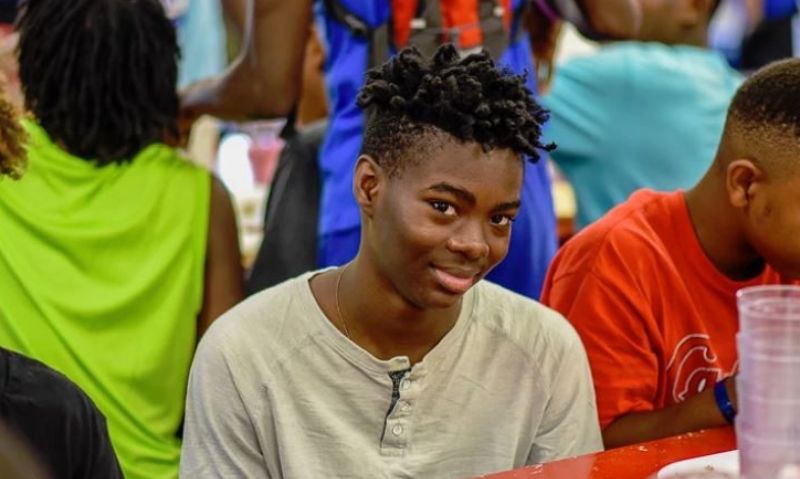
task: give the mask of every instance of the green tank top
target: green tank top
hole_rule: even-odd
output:
[[[0,180],[0,345],[33,357],[64,373],[84,389],[106,417],[112,441],[127,479],[177,478],[180,449],[179,429],[182,421],[188,372],[196,341],[196,318],[201,309],[211,186],[208,172],[186,161],[176,150],[158,143],[144,148],[130,163],[100,167],[65,152],[49,139],[43,128],[27,120],[24,125],[30,135],[28,168],[21,181]]]

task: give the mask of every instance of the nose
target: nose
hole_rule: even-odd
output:
[[[448,239],[447,246],[450,251],[460,254],[470,260],[478,260],[488,256],[490,248],[483,226],[480,222],[468,222],[458,229],[455,234]]]

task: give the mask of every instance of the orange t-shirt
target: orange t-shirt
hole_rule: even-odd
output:
[[[668,193],[640,190],[621,205],[568,241],[555,257],[546,277],[542,302],[560,312],[574,325],[582,339],[588,354],[595,386],[600,420],[603,428],[626,413],[659,409],[683,401],[736,371],[738,365],[735,338],[738,328],[735,292],[741,288],[754,285],[783,283],[778,274],[768,267],[757,277],[747,281],[734,281],[719,272],[704,253],[694,232],[682,192]]]

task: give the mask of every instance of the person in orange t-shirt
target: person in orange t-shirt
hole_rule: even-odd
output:
[[[740,288],[756,285],[789,283],[800,277],[800,74],[800,60],[786,60],[759,71],[739,88],[730,106],[721,142],[714,163],[699,183],[687,192],[660,193],[643,189],[635,193],[625,202],[567,242],[550,265],[541,301],[564,315],[577,329],[589,354],[605,447],[614,447],[726,424],[733,421],[736,409],[735,375],[738,367],[735,338],[738,328],[735,294]]]

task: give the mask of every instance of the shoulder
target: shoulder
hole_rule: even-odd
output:
[[[558,312],[538,302],[487,281],[482,281],[475,287],[476,299],[474,317],[477,325],[497,338],[498,342],[511,344],[521,351],[531,361],[541,363],[545,355],[551,358],[566,358],[582,348],[579,337],[568,321]]]
[[[659,193],[649,190],[640,190],[635,193],[624,203],[616,207],[599,220],[582,230],[559,250],[550,268],[549,276],[551,282],[559,281],[564,276],[575,274],[586,274],[619,267],[626,263],[638,263],[659,256],[666,247],[665,242],[676,206],[681,200],[680,193]]]
[[[741,82],[742,76],[730,66],[721,54],[706,48],[682,45],[667,45],[655,42],[623,42],[609,49],[625,68],[625,74],[635,77],[636,84],[651,91],[669,90],[678,93],[683,92],[686,97],[687,92],[713,90],[709,93],[728,94],[731,87],[735,87]],[[679,80],[686,79],[688,83]]]
[[[90,398],[75,384],[64,375],[38,361],[16,353],[0,349],[0,353],[7,357],[7,382],[3,391],[4,412],[13,411],[11,421],[23,430],[27,429],[27,425],[48,423],[53,435],[61,427],[60,433],[78,433],[87,435],[96,430],[97,424],[104,423],[104,419]]]
[[[8,379],[6,397],[19,394],[33,400],[47,410],[58,410],[69,413],[73,405],[77,404],[92,403],[87,395],[76,385],[65,376],[55,370],[36,360],[10,351],[0,349],[0,353],[6,356],[8,368]]]
[[[201,362],[208,356],[211,361],[214,356],[228,363],[232,361],[254,363],[264,366],[280,360],[302,345],[317,332],[314,314],[322,314],[315,311],[314,299],[307,282],[314,273],[307,273],[255,294],[246,299],[215,320],[204,335],[198,348],[197,356]]]
[[[601,75],[601,78],[594,77],[586,79],[594,83],[598,80],[605,80],[611,78],[623,78],[629,73],[624,67],[637,62],[639,58],[647,58],[647,48],[644,44],[636,42],[620,42],[598,48],[595,52],[568,60],[558,67],[557,81],[559,76],[574,77],[582,77],[586,75]]]
[[[204,167],[196,163],[181,149],[161,143],[154,143],[142,149],[133,159],[132,163],[177,171],[189,175],[196,175],[206,178],[210,178],[210,172]]]
[[[593,119],[602,113],[602,118],[607,118],[609,109],[619,109],[621,105],[626,105],[630,91],[631,77],[630,73],[635,61],[632,53],[626,45],[612,45],[603,47],[590,54],[576,57],[558,65],[550,91],[540,99],[544,106],[552,110],[554,123],[558,123],[559,118],[569,117],[570,113],[581,115],[591,114]],[[606,121],[595,126],[605,126]]]

